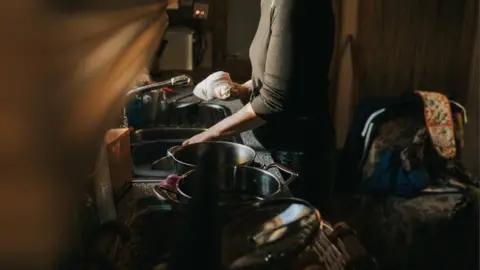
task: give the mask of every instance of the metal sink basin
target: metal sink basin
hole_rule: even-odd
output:
[[[227,107],[220,105],[208,103],[201,103],[197,104],[193,104],[189,106],[178,108],[174,105],[169,108],[166,112],[158,110],[155,120],[155,126],[178,127],[188,127],[207,128],[212,126],[227,117],[231,115],[231,111]],[[177,105],[184,104],[186,103],[177,103]]]
[[[167,158],[160,160],[165,157],[168,149],[173,146],[181,145],[182,142],[191,137],[204,131],[204,128],[184,128],[162,127],[158,127],[154,128],[150,128],[137,130],[131,133],[132,147],[133,170],[134,178],[165,178],[173,172],[173,163]],[[241,143],[241,139],[238,135],[237,137],[224,138],[221,140]]]
[[[182,142],[191,137],[202,132],[207,128],[212,126],[232,114],[228,107],[209,103],[199,103],[184,107],[179,105],[187,103],[177,103],[169,106],[167,110],[162,111],[158,107],[155,119],[155,123],[148,124],[155,127],[144,128],[134,131],[131,135],[132,145],[133,173],[135,178],[148,178],[152,177],[157,179],[166,177],[172,173],[173,165],[168,158],[159,160],[166,156],[167,149],[173,146],[181,145]],[[235,137],[224,138],[221,140],[241,143],[240,135]],[[181,108],[175,106],[180,106]]]

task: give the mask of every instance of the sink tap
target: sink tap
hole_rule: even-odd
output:
[[[167,98],[167,92],[161,89],[167,87],[175,88],[193,86],[193,81],[191,77],[187,75],[180,75],[167,80],[162,81],[144,86],[138,87],[131,90],[127,92],[127,100],[130,101],[133,97],[150,92],[154,92],[156,90],[160,90],[160,99],[164,102]],[[155,112],[158,100],[151,101],[152,97],[147,95],[143,97],[143,103],[146,104],[152,102],[153,106],[152,114],[149,118],[155,118]],[[123,116],[122,127],[129,127],[128,119],[126,113],[125,107],[123,111]]]
[[[193,85],[193,81],[191,77],[187,75],[180,75],[167,80],[166,80],[148,85],[135,88],[127,92],[127,97],[131,97],[132,95],[136,95],[160,89],[166,87],[186,87],[191,86]]]

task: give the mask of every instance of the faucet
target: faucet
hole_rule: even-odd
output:
[[[127,92],[127,97],[131,97],[131,96],[145,93],[166,87],[186,87],[191,86],[193,85],[193,81],[191,77],[187,75],[180,75],[167,80],[166,80],[148,85],[135,88]]]
[[[172,88],[193,86],[193,80],[190,76],[186,75],[181,75],[162,81],[148,85],[135,88],[127,92],[126,96],[128,101],[134,96],[140,95],[146,93],[166,87],[172,87]],[[126,107],[123,110],[123,116],[122,127],[127,128],[129,127],[128,120],[126,113]],[[161,90],[162,94],[162,100],[167,100],[166,92],[167,91]],[[148,100],[145,101],[148,103]]]

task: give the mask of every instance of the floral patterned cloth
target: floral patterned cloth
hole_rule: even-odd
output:
[[[454,130],[454,125],[449,99],[442,94],[434,92],[418,91],[417,89],[416,93],[422,98],[424,105],[424,112],[425,124],[427,128],[434,147],[437,151],[439,155],[447,159],[455,158],[456,154],[456,148]]]

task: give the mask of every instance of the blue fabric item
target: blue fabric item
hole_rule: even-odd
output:
[[[385,151],[381,153],[380,159],[373,173],[370,178],[366,179],[363,184],[363,187],[366,193],[382,193],[390,191],[391,174],[392,172],[390,169],[390,162],[392,155],[392,151]]]
[[[372,98],[361,101],[355,111],[354,116],[349,128],[349,132],[344,147],[339,155],[337,173],[337,178],[335,183],[334,192],[335,194],[346,195],[352,195],[357,193],[360,186],[362,177],[358,169],[362,158],[364,146],[364,139],[361,134],[367,120],[371,114],[380,109],[389,107],[394,100],[393,98]]]
[[[429,178],[428,172],[422,168],[422,169],[413,170],[408,172],[404,170],[399,158],[393,155],[398,155],[398,152],[388,151],[383,151],[380,156],[380,159],[371,177],[365,180],[363,184],[363,189],[365,193],[384,194],[391,194],[403,197],[411,197],[416,195],[428,186]]]
[[[377,129],[386,121],[400,117],[408,118],[423,115],[423,101],[418,95],[413,93],[413,90],[409,90],[404,93],[396,97],[388,98],[370,98],[361,101],[355,111],[346,141],[343,149],[338,161],[337,176],[335,184],[334,193],[337,195],[347,196],[356,194],[364,188],[363,185],[364,181],[362,175],[362,169],[364,165],[362,161],[365,139],[360,135],[369,116],[374,112],[385,107],[385,112],[374,120],[375,124],[373,128],[371,139],[375,139]],[[451,103],[452,113],[463,112],[462,109],[455,104]],[[410,172],[409,178],[413,177],[421,179],[426,176],[420,176],[418,172]],[[426,174],[425,171],[420,174]]]

